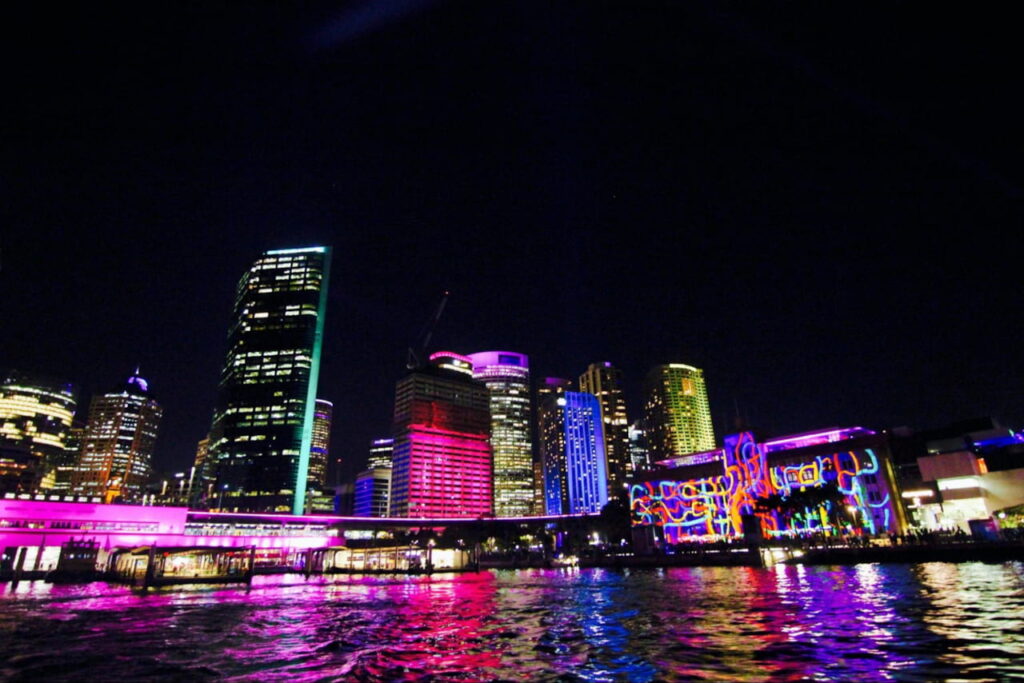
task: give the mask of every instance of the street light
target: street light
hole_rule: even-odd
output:
[[[218,507],[218,511],[223,511],[223,499],[224,491],[228,490],[229,484],[224,484],[221,489],[219,493]]]

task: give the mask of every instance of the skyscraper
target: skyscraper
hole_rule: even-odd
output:
[[[487,389],[460,370],[432,365],[413,370],[397,383],[394,416],[394,445],[391,487],[390,517],[475,517],[492,514],[492,497],[489,396]],[[434,363],[450,366],[453,354],[444,351],[432,357]],[[469,358],[461,357],[468,364]]]
[[[91,401],[88,421],[82,439],[82,446],[79,461],[72,475],[71,494],[102,498],[106,502],[120,501],[131,502],[140,497],[151,475],[152,467],[151,463],[162,412],[160,405],[150,396],[148,384],[136,371],[122,386],[110,392],[95,396]]]
[[[681,363],[655,366],[647,375],[644,390],[645,397],[644,418],[649,455],[652,462],[680,455],[711,450],[716,446],[703,370]]]
[[[607,476],[605,466],[604,441],[600,405],[596,397],[589,393],[567,392],[549,394],[541,403],[538,422],[541,439],[541,455],[543,464],[545,509],[546,514],[567,514],[599,512],[608,501]]]
[[[533,500],[532,435],[532,410],[530,394],[529,360],[525,354],[502,351],[487,351],[470,354],[468,358],[472,361],[473,377],[484,384],[489,392],[491,423],[491,447],[493,455],[493,491],[494,513],[496,517],[524,516],[530,514]]]
[[[31,489],[41,486],[48,489],[54,486],[57,468],[67,464],[66,441],[70,431],[76,407],[75,391],[71,384],[52,382],[10,371],[0,385],[0,441],[6,442],[9,447],[23,447],[33,456],[25,462],[32,464],[32,473],[27,480],[32,480]]]
[[[609,362],[592,363],[579,378],[580,391],[592,394],[597,397],[601,408],[601,417],[604,433],[604,440],[607,468],[609,499],[625,492],[624,487],[627,478],[633,471],[629,450],[628,422],[624,394],[622,388],[622,372]]]
[[[322,399],[317,399],[315,409],[307,483],[307,490],[318,490],[327,487],[327,470],[329,459],[330,436],[333,414],[333,404],[329,401]]]
[[[316,397],[329,276],[330,250],[326,246],[266,251],[239,280],[228,338],[228,352],[221,378],[210,438],[210,456],[216,467],[216,494],[225,507],[244,511],[288,511],[298,515],[304,511],[314,428]]]

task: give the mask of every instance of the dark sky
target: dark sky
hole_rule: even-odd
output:
[[[610,360],[624,368],[635,415],[642,375],[657,362],[687,362],[705,369],[717,431],[739,410],[766,433],[783,433],[839,424],[936,426],[972,415],[995,415],[1014,428],[1022,426],[1022,138],[1017,24],[987,8],[945,8],[926,2],[518,2],[369,1],[341,3],[41,3],[6,18],[0,292],[0,364],[77,381],[85,395],[111,387],[139,364],[166,411],[156,461],[161,468],[184,468],[209,425],[235,283],[261,250],[321,243],[335,247],[320,394],[337,406],[332,445],[351,472],[365,461],[367,441],[388,430],[394,382],[402,374],[406,351],[445,288],[452,293],[435,345],[463,352],[500,348],[529,353],[535,375],[576,376],[592,361]]]

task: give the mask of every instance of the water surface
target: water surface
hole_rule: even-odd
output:
[[[528,570],[422,577],[257,577],[252,588],[180,587],[139,593],[118,585],[54,586],[37,582],[0,586],[0,680],[152,680],[323,681],[335,680],[724,681],[842,681],[1024,680],[1024,564],[930,563],[917,565],[861,565],[844,567],[688,568],[637,571],[587,570]]]

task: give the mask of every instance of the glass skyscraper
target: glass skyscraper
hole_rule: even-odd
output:
[[[487,351],[467,355],[472,362],[473,377],[487,387],[490,399],[491,427],[491,445],[493,456],[493,497],[495,517],[525,516],[531,513],[533,505],[532,428],[532,411],[530,397],[529,359],[525,354],[502,351]]]
[[[305,508],[315,417],[317,387],[329,277],[330,249],[319,247],[266,251],[242,277],[238,285],[228,339],[228,353],[221,377],[210,437],[210,456],[216,468],[216,483],[213,497],[223,508],[257,512],[286,511],[301,515]]]
[[[92,398],[88,421],[83,435],[80,456],[71,478],[71,494],[102,498],[104,502],[131,502],[140,499],[152,473],[152,458],[162,412],[160,405],[150,396],[148,384],[136,371],[119,389]]]
[[[544,479],[545,513],[550,514],[596,513],[600,511],[608,501],[606,463],[600,405],[596,397],[589,393],[565,391],[560,393],[551,393],[544,398],[539,410],[539,428]]]
[[[650,460],[654,462],[681,455],[712,450],[716,446],[703,370],[683,364],[668,364],[654,367],[648,374],[645,383],[644,423]]]
[[[633,469],[629,449],[630,445],[628,432],[629,428],[624,394],[622,388],[622,372],[608,361],[589,365],[587,371],[580,376],[579,383],[580,391],[592,394],[597,397],[601,407],[601,417],[604,433],[604,440],[607,468],[609,499],[625,492],[624,486]]]

